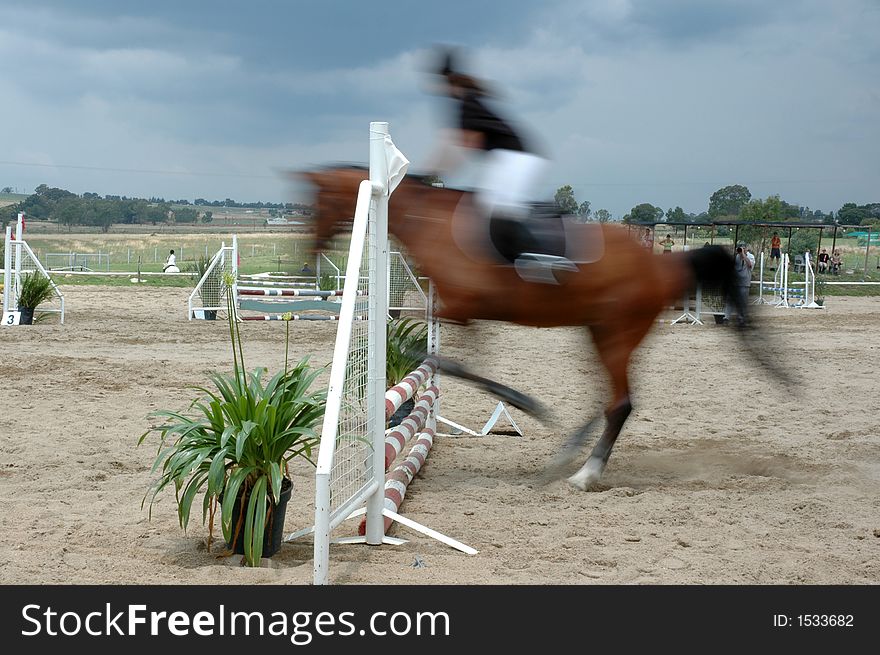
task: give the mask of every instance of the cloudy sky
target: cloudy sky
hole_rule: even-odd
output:
[[[267,1],[0,0],[0,185],[30,193],[41,182],[75,191],[137,196],[278,201],[293,199],[279,171],[338,161],[367,161],[369,120],[388,120],[396,144],[418,168],[430,152],[436,130],[447,117],[443,102],[426,91],[424,61],[434,43],[451,43],[467,47],[469,71],[494,83],[501,110],[527,129],[552,158],[540,194],[550,197],[559,185],[572,184],[578,201],[587,200],[619,217],[641,201],[696,213],[705,210],[712,191],[729,184],[746,184],[756,198],[778,193],[786,201],[835,212],[844,202],[880,202],[880,2],[874,0],[502,0]]]

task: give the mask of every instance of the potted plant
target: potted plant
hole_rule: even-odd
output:
[[[386,354],[386,387],[390,388],[398,383],[407,375],[418,367],[422,362],[426,352],[428,327],[425,322],[406,317],[390,320],[387,325]],[[389,427],[394,427],[407,417],[414,407],[415,399],[410,399],[402,404],[400,408],[393,414],[389,422]]]
[[[291,459],[302,456],[313,464],[312,452],[318,442],[315,429],[323,415],[327,392],[309,390],[320,371],[310,369],[307,357],[290,369],[285,358],[284,369],[264,382],[265,368],[246,373],[238,327],[232,308],[228,306],[230,331],[233,348],[233,374],[212,374],[213,389],[197,388],[203,395],[192,402],[188,412],[160,411],[152,414],[162,422],[147,430],[139,439],[139,446],[153,432],[159,435],[158,452],[152,470],[161,473],[143,499],[152,506],[161,491],[170,485],[174,488],[180,525],[186,530],[195,498],[201,494],[202,520],[209,525],[209,549],[215,520],[219,509],[222,533],[227,545],[233,552],[242,553],[248,565],[258,566],[262,557],[272,556],[282,544],[285,507],[292,488],[288,468]],[[228,292],[227,305],[233,302]]]
[[[21,314],[20,324],[25,325],[32,324],[35,309],[41,304],[51,299],[54,292],[54,285],[51,279],[35,271],[22,276],[18,300],[18,310]]]

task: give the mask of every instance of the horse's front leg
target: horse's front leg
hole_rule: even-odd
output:
[[[574,474],[568,478],[568,482],[585,491],[599,482],[616,441],[625,422],[632,410],[632,406],[629,397],[625,397],[622,401],[618,403],[606,413],[606,427],[601,437],[594,447],[586,463]]]

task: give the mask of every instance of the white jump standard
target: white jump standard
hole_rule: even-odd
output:
[[[34,309],[42,313],[56,313],[60,315],[60,323],[64,324],[65,310],[64,297],[48,273],[27,243],[23,240],[24,224],[24,213],[18,213],[13,232],[13,225],[7,225],[5,233],[4,252],[2,324],[7,325],[17,325],[18,306],[23,275],[38,275],[49,279],[53,293],[48,307],[42,306]]]

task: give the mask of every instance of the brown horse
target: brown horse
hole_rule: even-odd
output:
[[[718,245],[659,257],[642,247],[621,226],[568,224],[567,229],[568,252],[592,252],[591,263],[578,263],[576,271],[559,270],[556,274],[559,284],[543,284],[523,281],[511,265],[500,264],[491,253],[467,249],[468,233],[475,226],[467,191],[431,187],[408,176],[391,195],[388,215],[388,232],[399,240],[436,287],[441,307],[437,314],[442,319],[463,323],[478,319],[512,322],[523,325],[546,327],[582,325],[589,329],[599,356],[610,377],[613,394],[605,412],[606,428],[583,467],[568,480],[584,490],[599,480],[622,427],[632,409],[628,373],[631,355],[655,323],[658,315],[699,283],[720,288],[736,307],[738,334],[747,331],[746,306],[735,290],[734,258]],[[319,251],[351,221],[359,183],[367,176],[364,169],[341,167],[301,174],[316,187],[315,239]],[[569,440],[556,463],[568,463],[586,438],[594,421],[590,421]],[[743,343],[761,360],[752,328]],[[449,372],[478,381],[489,382],[455,367]],[[517,403],[521,408],[530,409],[528,402]],[[761,362],[772,370],[772,363],[765,359]],[[781,380],[784,376],[779,369],[773,370]]]

